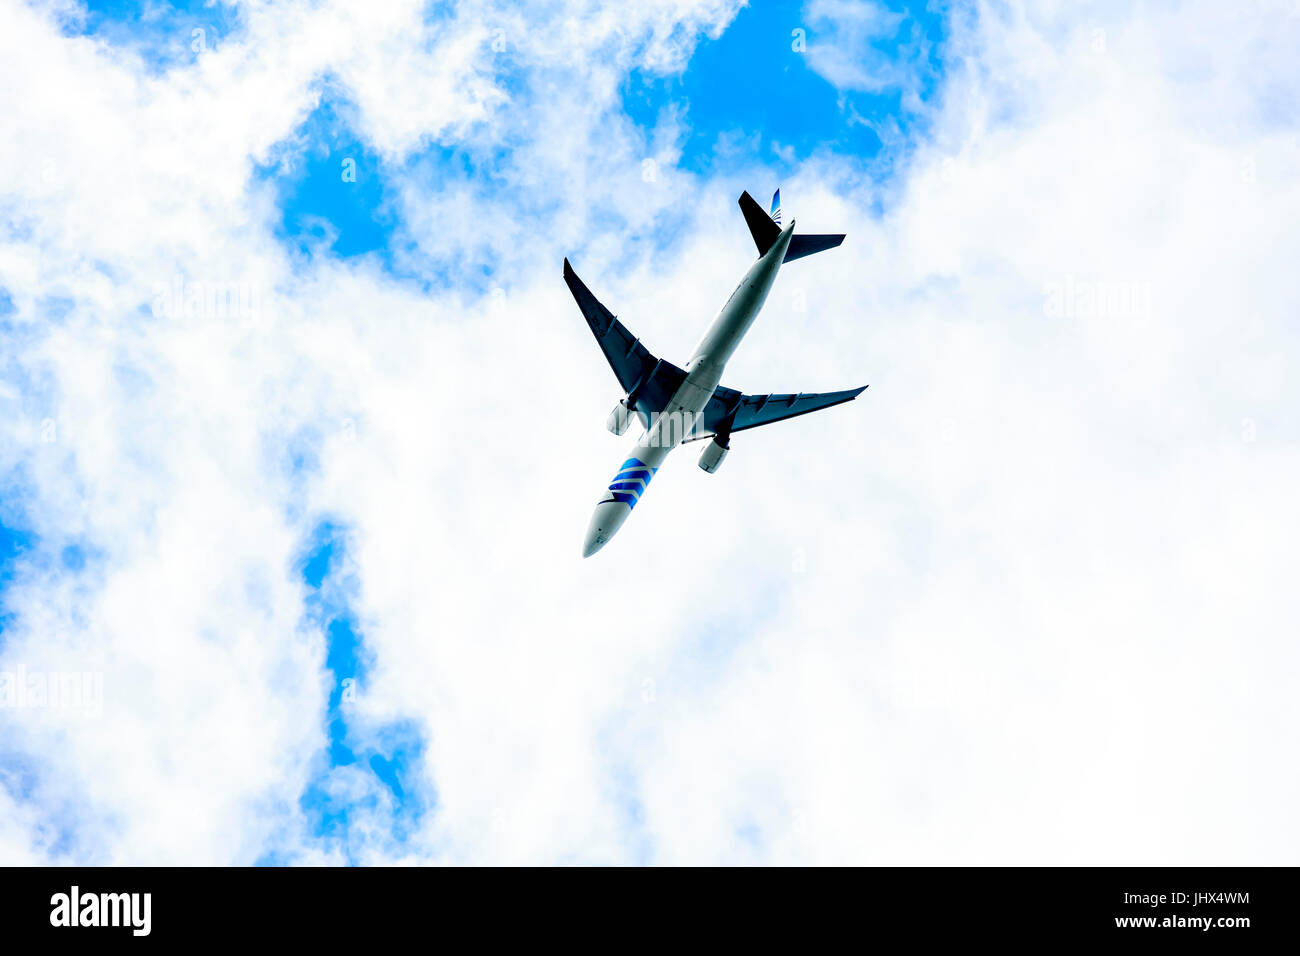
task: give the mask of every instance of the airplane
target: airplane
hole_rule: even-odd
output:
[[[625,394],[608,416],[607,429],[622,436],[635,416],[646,430],[631,449],[595,508],[583,543],[584,559],[602,548],[623,525],[670,451],[684,442],[711,439],[697,462],[706,473],[715,474],[727,454],[732,434],[854,400],[867,386],[835,392],[752,395],[719,385],[727,362],[759,313],[783,263],[841,245],[845,235],[795,235],[793,218],[785,229],[780,226],[780,190],[776,190],[768,213],[745,191],[738,203],[760,253],[711,325],[683,369],[655,356],[596,298],[576,274],[566,256],[563,276]]]

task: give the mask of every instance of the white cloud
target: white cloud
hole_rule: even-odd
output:
[[[811,31],[806,50],[809,66],[841,90],[878,93],[889,88],[902,88],[912,91],[916,84],[921,63],[918,58],[925,50],[924,40],[918,36],[900,37],[901,31],[910,29],[907,14],[889,10],[884,4],[860,0],[811,0],[804,6],[803,15]],[[887,46],[897,38],[899,42],[895,50]]]
[[[664,470],[618,540],[592,560],[577,557],[588,512],[624,445],[600,431],[617,391],[558,274],[562,255],[653,349],[680,361],[752,253],[733,196],[773,178],[757,163],[740,178],[703,181],[675,171],[673,131],[649,145],[617,113],[617,84],[632,64],[670,71],[733,10],[707,4],[594,7],[574,20],[473,6],[434,28],[413,4],[368,20],[337,8],[249,7],[247,42],[225,44],[194,68],[147,79],[110,48],[64,37],[24,7],[0,41],[0,82],[34,92],[3,107],[17,147],[0,155],[4,207],[21,226],[0,250],[0,282],[15,300],[21,382],[7,383],[3,470],[26,469],[38,532],[79,534],[104,553],[81,577],[33,572],[5,594],[17,611],[0,662],[105,673],[105,717],[76,724],[53,712],[4,714],[7,741],[39,766],[35,797],[0,804],[0,853],[102,862],[253,861],[270,842],[333,859],[305,835],[295,805],[324,739],[324,637],[306,625],[294,561],[313,518],[329,513],[350,527],[360,623],[376,666],[358,708],[358,726],[411,718],[423,730],[436,806],[404,852],[451,861],[1284,863],[1295,861],[1296,736],[1293,567],[1297,446],[1286,360],[1295,356],[1296,126],[1270,104],[1295,93],[1295,19],[1236,17],[1208,3],[1167,14],[1118,4],[1080,24],[1069,6],[954,14],[952,65],[928,142],[894,185],[842,189],[862,176],[853,159],[824,155],[782,184],[786,206],[812,231],[847,230],[843,249],[791,265],[726,380],[749,391],[873,386],[857,404],[738,437],[724,470],[706,479],[685,450]],[[327,71],[352,92],[367,141],[398,162],[440,137],[512,144],[502,200],[465,183],[432,183],[418,162],[396,183],[420,254],[441,261],[478,246],[503,266],[504,297],[418,292],[364,261],[293,272],[269,235],[270,201],[244,192],[250,165],[302,122]],[[174,277],[254,281],[267,295],[257,322],[141,319],[156,282]],[[1067,284],[1071,290],[1149,290],[1150,309],[1051,309]],[[319,473],[294,482],[283,473],[282,439],[306,428],[322,436]],[[692,218],[689,238],[662,255],[633,240],[667,209]],[[489,43],[497,21],[517,45],[518,82],[497,82]],[[365,859],[403,854],[364,817],[356,824]],[[544,224],[520,218],[519,193],[555,196]],[[848,58],[817,67],[847,89],[862,86]],[[42,300],[56,291],[76,303],[57,321]],[[641,178],[646,151],[665,157],[660,180]],[[628,230],[592,231],[597,212],[620,216]],[[40,831],[57,825],[77,835],[58,851]]]

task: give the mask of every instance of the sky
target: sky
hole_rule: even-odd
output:
[[[0,55],[0,121],[0,464],[0,862],[107,864],[1295,864],[1300,856],[1297,549],[1300,257],[1300,9],[1288,1],[1035,3],[674,0],[668,2],[100,3],[6,0]],[[620,393],[560,275],[563,258],[653,353],[680,364],[755,255],[735,198],[777,189],[802,230],[848,233],[843,247],[788,265],[723,381],[751,394],[870,387],[855,403],[739,435],[717,475],[692,467],[698,445],[673,454],[617,539],[588,561],[579,556],[588,516],[628,445],[602,428]]]

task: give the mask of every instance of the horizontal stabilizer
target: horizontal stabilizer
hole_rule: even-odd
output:
[[[771,215],[767,214],[746,190],[739,198],[739,205],[756,244],[760,257],[766,254],[781,234],[780,217],[780,197],[778,189],[773,198]],[[787,262],[838,246],[843,242],[845,234],[796,235],[792,237],[783,261]]]
[[[805,235],[795,234],[791,240],[783,261],[787,262],[838,246],[843,242],[845,235],[815,234]]]
[[[760,257],[770,249],[781,233],[780,227],[745,190],[739,199],[739,205],[756,244]]]

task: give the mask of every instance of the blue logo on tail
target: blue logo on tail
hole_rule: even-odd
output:
[[[630,458],[624,462],[614,480],[609,487],[612,499],[628,504],[630,509],[634,507],[657,469],[648,465],[636,458]]]

